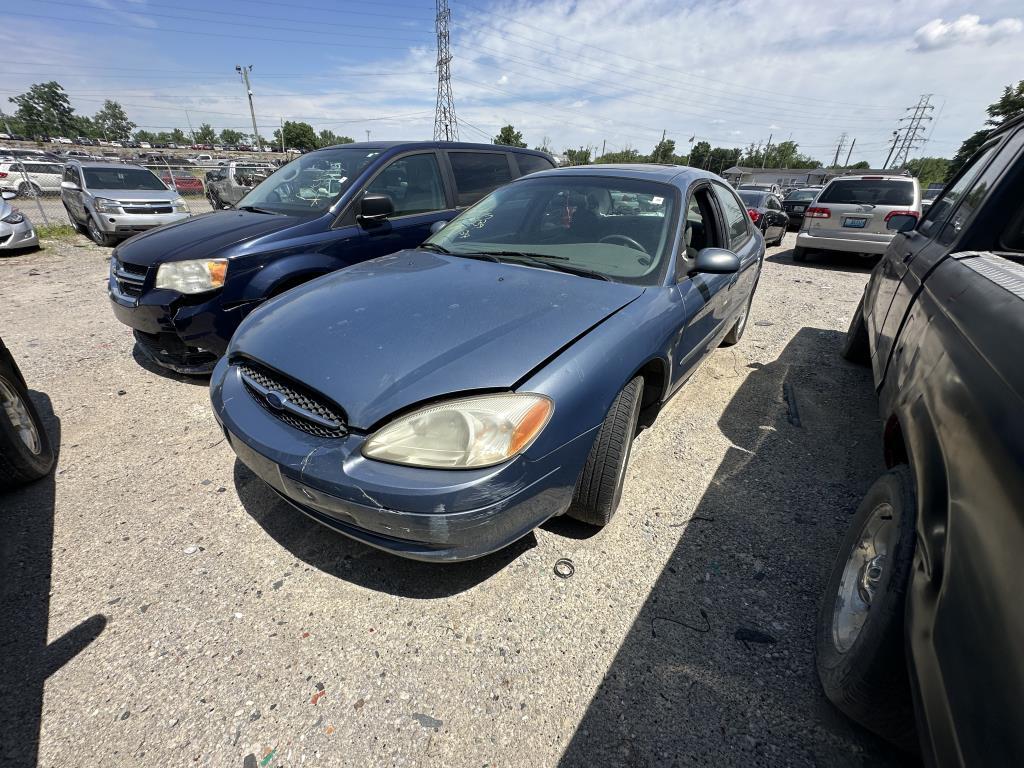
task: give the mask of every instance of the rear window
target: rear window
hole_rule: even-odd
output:
[[[507,155],[500,153],[449,152],[449,156],[453,171],[457,190],[457,206],[472,205],[488,193],[510,181],[511,177]]]
[[[875,180],[848,179],[832,181],[818,199],[818,203],[851,204],[862,203],[889,206],[906,206],[914,204],[914,189],[912,181],[879,179]]]
[[[752,207],[761,207],[765,201],[766,193],[740,189],[737,193],[745,205]]]
[[[536,172],[545,170],[549,170],[554,167],[552,163],[545,158],[533,155],[521,154],[516,153],[514,156],[519,168],[520,175],[525,175]]]
[[[814,199],[817,195],[819,190],[807,190],[803,191],[796,191],[789,194],[785,199],[786,201],[793,202],[808,202]]]

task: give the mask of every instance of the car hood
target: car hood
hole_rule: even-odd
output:
[[[90,187],[88,193],[94,197],[127,201],[172,201],[180,196],[174,191],[169,189],[155,190],[95,189]]]
[[[284,215],[273,215],[244,211],[216,211],[193,217],[137,235],[117,247],[118,258],[123,262],[147,267],[159,263],[217,256],[229,247],[239,242],[283,230],[296,224],[300,219]]]
[[[429,400],[481,390],[507,390],[556,353],[645,292],[641,286],[602,281],[550,270],[409,250],[367,262],[336,272],[286,293],[255,310],[236,331],[227,354],[248,356],[325,395],[344,409],[352,428],[367,430],[398,410]]]

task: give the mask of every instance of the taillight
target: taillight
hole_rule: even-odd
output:
[[[753,223],[757,223],[762,215],[756,210],[754,209],[748,209],[747,211]]]
[[[0,178],[6,178],[8,177],[8,173],[6,172],[0,172]]]
[[[805,218],[830,218],[831,213],[829,208],[821,207],[808,207],[805,212]]]
[[[916,219],[918,219],[920,215],[919,212],[912,210],[893,210],[886,214],[884,218],[884,222],[888,223],[890,219],[894,216],[899,215],[907,215],[912,216]]]

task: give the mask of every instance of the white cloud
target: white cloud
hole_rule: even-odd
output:
[[[507,75],[506,74],[502,74],[500,78],[499,78],[497,82],[499,85],[503,85],[509,83],[509,79]]]
[[[917,51],[931,51],[963,44],[975,45],[992,43],[1000,39],[1021,33],[1024,28],[1024,22],[1016,18],[1005,18],[989,24],[982,23],[980,15],[966,14],[949,23],[940,18],[934,19],[921,27],[915,32],[914,39]]]

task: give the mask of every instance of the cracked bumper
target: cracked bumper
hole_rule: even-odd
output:
[[[525,454],[503,465],[477,470],[437,470],[398,466],[367,459],[360,454],[365,435],[351,434],[344,438],[318,438],[296,430],[271,415],[253,399],[223,358],[216,368],[211,381],[211,396],[214,412],[239,460],[291,505],[319,523],[366,544],[403,556],[426,561],[451,561],[471,559],[502,549],[568,508],[579,469],[594,435],[589,432],[537,460]]]

